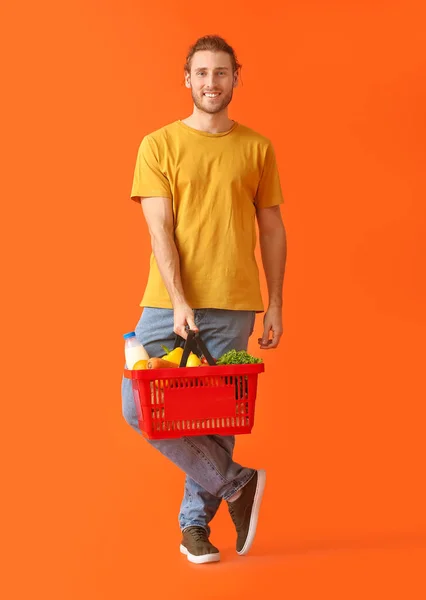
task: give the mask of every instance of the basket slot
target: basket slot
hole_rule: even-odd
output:
[[[140,398],[139,390],[137,386],[138,385],[133,385],[133,397],[137,414],[137,416],[139,420],[142,418],[142,414]]]

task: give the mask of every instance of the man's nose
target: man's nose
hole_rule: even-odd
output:
[[[214,73],[211,73],[206,76],[206,87],[208,87],[210,89],[214,89],[216,80],[216,77]]]

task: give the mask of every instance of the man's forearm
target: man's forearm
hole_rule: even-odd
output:
[[[174,238],[172,233],[166,230],[161,230],[151,234],[151,241],[153,253],[155,258],[161,275],[166,288],[169,294],[173,307],[178,305],[187,303],[185,297],[181,279],[180,266],[180,261]]]
[[[283,224],[282,226],[266,233],[260,234],[260,244],[262,260],[263,265],[267,282],[269,301],[269,307],[274,306],[282,307],[283,301],[283,288],[287,251],[286,232]]]

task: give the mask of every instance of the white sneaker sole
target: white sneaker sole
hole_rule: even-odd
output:
[[[266,472],[262,469],[257,471],[258,477],[258,481],[253,504],[248,533],[245,544],[241,550],[237,552],[239,555],[243,555],[247,554],[251,547],[253,543],[255,536],[257,526],[260,507],[265,487],[266,481]]]
[[[185,546],[180,545],[180,552],[186,556],[189,561],[195,564],[200,564],[216,562],[220,561],[220,553],[207,554],[198,556],[197,555],[193,555],[189,552]]]

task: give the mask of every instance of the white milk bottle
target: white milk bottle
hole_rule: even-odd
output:
[[[140,360],[148,360],[149,357],[142,344],[137,340],[135,332],[130,332],[123,335],[125,340],[125,344],[124,348],[126,365],[127,369],[131,370],[136,363]]]

